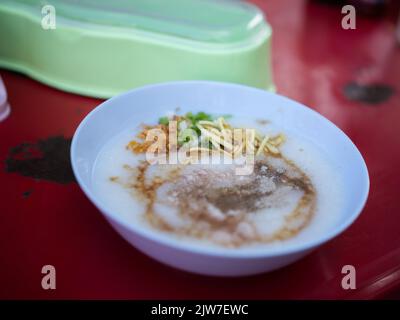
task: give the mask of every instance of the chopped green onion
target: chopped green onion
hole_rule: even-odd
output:
[[[163,117],[159,118],[159,124],[166,125],[170,124],[169,123],[169,118],[165,116],[166,117]]]
[[[190,112],[188,112],[185,116],[195,125],[197,122],[203,120],[212,121],[213,119],[211,115],[207,114],[204,112],[199,112],[196,114],[194,114]]]
[[[198,137],[197,132],[190,128],[188,128],[179,132],[178,137],[178,144],[181,145],[185,143],[187,143],[197,141]]]

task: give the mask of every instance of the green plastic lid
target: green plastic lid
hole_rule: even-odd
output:
[[[274,89],[270,56],[272,31],[258,8],[248,3],[235,0],[50,0],[0,0],[0,67],[22,72],[38,80],[66,91],[107,98],[133,88],[153,83],[183,80],[208,80],[240,83],[270,90]]]
[[[49,1],[33,0],[14,0],[11,2],[34,7],[50,4],[54,6],[56,10],[57,18],[65,18],[77,22],[82,22],[96,25],[148,31],[158,34],[170,35],[197,41],[216,43],[232,43],[241,42],[253,37],[262,29],[266,27],[262,12],[256,7],[250,4],[239,1],[227,0],[99,0],[53,0]]]

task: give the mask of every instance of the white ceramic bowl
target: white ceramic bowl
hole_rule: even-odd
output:
[[[72,166],[78,182],[84,192],[116,230],[129,242],[138,249],[157,260],[171,266],[188,271],[202,274],[224,276],[237,276],[255,274],[273,270],[292,263],[327,241],[338,235],[351,225],[360,213],[367,199],[369,188],[369,179],[366,164],[356,147],[344,133],[328,120],[309,108],[282,96],[261,90],[234,84],[198,81],[168,83],[148,86],[133,90],[106,101],[96,108],[82,121],[73,138],[71,149]],[[101,148],[110,138],[124,130],[138,124],[151,122],[179,105],[181,112],[196,111],[223,114],[244,115],[271,120],[285,132],[285,128],[304,137],[324,150],[329,157],[339,164],[344,177],[349,177],[345,184],[344,194],[351,195],[346,197],[340,222],[334,225],[324,234],[304,242],[272,249],[268,245],[257,250],[236,250],[194,245],[183,241],[179,242],[154,230],[143,228],[137,225],[127,223],[118,213],[109,209],[93,191],[91,176],[96,158]]]

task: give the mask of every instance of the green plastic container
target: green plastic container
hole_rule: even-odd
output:
[[[0,0],[0,66],[22,72],[42,82],[66,91],[97,97],[107,98],[132,88],[152,83],[179,80],[213,80],[239,83],[270,90],[274,88],[271,76],[270,57],[271,30],[258,7],[238,1],[194,0],[54,0],[48,2],[33,0]],[[55,29],[47,29],[52,12],[46,4],[51,4],[55,10]]]

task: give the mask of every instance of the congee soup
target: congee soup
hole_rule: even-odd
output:
[[[162,115],[158,121],[134,126],[111,138],[104,146],[98,156],[92,178],[95,191],[105,204],[129,222],[180,241],[189,241],[196,244],[224,247],[236,250],[257,246],[283,246],[295,242],[303,241],[322,234],[340,219],[339,215],[342,210],[342,187],[343,179],[338,173],[336,165],[330,161],[321,149],[301,137],[282,130],[267,119],[256,119],[190,112],[185,114]]]

